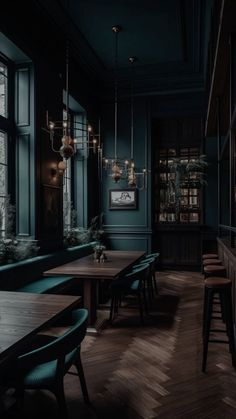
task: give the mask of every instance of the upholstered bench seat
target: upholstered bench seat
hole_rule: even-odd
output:
[[[70,284],[74,278],[70,276],[57,276],[53,277],[46,277],[32,282],[22,287],[17,289],[17,291],[21,292],[38,293],[54,293],[58,291],[60,291],[61,292],[63,288],[65,288],[70,285]]]

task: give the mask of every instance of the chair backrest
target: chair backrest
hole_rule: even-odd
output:
[[[66,331],[63,335],[56,338],[53,341],[34,350],[19,356],[17,360],[18,365],[22,368],[32,368],[33,366],[59,359],[59,358],[63,358],[74,350],[77,349],[84,338],[86,333],[87,325],[88,311],[85,309],[78,309],[73,312],[73,324]]]
[[[159,261],[159,258],[160,254],[158,253],[151,253],[153,254],[146,255],[142,260],[147,262],[147,261],[151,260],[155,259],[154,260],[153,264],[156,269]]]
[[[139,261],[138,264],[135,265],[131,268],[135,269],[144,265],[147,264],[151,267],[154,267],[156,262],[156,258],[154,257],[148,257],[150,258],[146,258]]]
[[[136,265],[136,268],[133,269],[133,271],[125,275],[125,278],[129,280],[130,284],[131,283],[137,279],[141,281],[140,282],[139,287],[143,286],[142,285],[142,282],[145,282],[150,272],[150,265],[148,263],[144,264]]]

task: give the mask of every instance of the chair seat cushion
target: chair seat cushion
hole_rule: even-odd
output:
[[[70,276],[56,276],[54,277],[45,277],[39,280],[35,281],[32,282],[18,289],[17,290],[17,291],[22,292],[41,293],[45,293],[53,291],[65,285],[74,279]]]
[[[139,285],[140,281],[138,280],[134,280],[136,281],[133,281],[130,287],[131,290],[134,291],[135,291],[139,289]]]
[[[37,366],[31,369],[29,373],[25,375],[24,380],[24,386],[27,388],[47,388],[47,386],[51,386],[54,381],[55,381],[56,377],[56,373],[57,361],[51,361]],[[70,353],[66,355],[65,364],[65,371],[69,369],[72,365],[78,351],[77,348]]]

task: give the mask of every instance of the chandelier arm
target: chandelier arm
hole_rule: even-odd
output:
[[[54,147],[54,137],[52,132],[50,132],[51,147],[53,152],[60,153],[60,150],[56,150]]]

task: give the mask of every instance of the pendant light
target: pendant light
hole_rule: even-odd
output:
[[[134,157],[134,76],[133,71],[132,72],[131,83],[131,102],[130,100],[131,106],[131,122],[130,143],[130,165],[128,171],[128,185],[131,187],[135,188],[136,186],[137,181],[135,172]],[[132,69],[133,70],[133,64],[137,61],[137,57],[129,57],[129,61],[132,66]]]
[[[146,189],[147,183],[146,181],[147,171],[145,167],[141,172],[137,172],[136,169],[134,159],[134,79],[135,81],[134,72],[134,63],[138,61],[137,57],[131,56],[133,57],[129,57],[129,62],[132,67],[131,85],[130,106],[131,123],[130,136],[130,159],[129,166],[127,172],[127,182],[129,187],[134,188],[142,189]],[[146,162],[146,147],[145,149],[145,164]]]
[[[110,158],[103,157],[104,169],[109,172],[112,179],[117,184],[125,174],[126,176],[129,163],[127,159],[118,158],[117,147],[117,143],[118,133],[117,135],[118,127],[118,36],[121,30],[120,26],[117,25],[112,27],[112,31],[115,36],[115,47],[114,70],[114,157]]]
[[[115,183],[119,182],[121,177],[122,172],[120,167],[119,166],[117,156],[117,134],[118,112],[118,35],[122,27],[118,26],[114,26],[113,25],[112,30],[115,35],[115,89],[114,96],[115,100],[114,107],[114,160],[112,168],[112,178]]]

